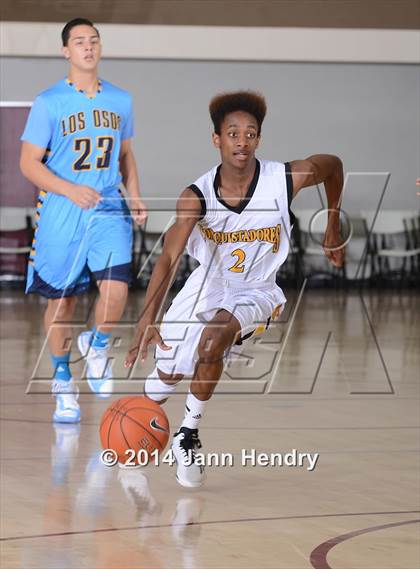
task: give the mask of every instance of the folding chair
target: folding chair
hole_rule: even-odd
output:
[[[0,207],[0,282],[5,283],[21,282],[25,280],[27,268],[27,259],[30,252],[34,229],[32,219],[33,212],[31,208],[17,207]]]
[[[420,245],[419,213],[405,210],[389,210],[385,211],[362,211],[361,213],[365,220],[368,231],[368,241],[364,269],[369,262],[371,270],[370,280],[375,283],[382,284],[387,281],[396,280],[401,283],[418,279],[419,271]]]
[[[302,255],[302,268],[304,276],[310,279],[319,279],[336,284],[346,284],[347,280],[345,263],[339,268],[332,266],[326,258],[322,244],[327,218],[327,213],[316,215],[318,212],[311,210],[299,210],[293,209],[298,222],[300,244]]]

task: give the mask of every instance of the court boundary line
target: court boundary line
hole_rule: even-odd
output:
[[[201,526],[221,524],[262,522],[295,520],[304,519],[318,519],[338,517],[347,517],[362,516],[420,514],[420,510],[408,510],[406,511],[365,512],[325,514],[321,514],[269,517],[257,518],[242,518],[222,520],[213,520],[193,522],[188,524],[190,526]],[[176,524],[170,523],[160,524],[126,526],[122,527],[100,528],[85,530],[46,533],[44,534],[35,534],[23,536],[0,537],[0,542],[19,541],[29,539],[37,539],[83,535],[101,533],[109,533],[113,532],[152,529],[162,529],[180,526],[182,527],[186,525],[181,523]]]
[[[335,546],[353,538],[368,533],[409,524],[420,523],[420,519],[409,520],[365,528],[339,535],[324,542],[319,545],[311,552],[309,561],[314,569],[333,569],[327,560],[327,555]]]

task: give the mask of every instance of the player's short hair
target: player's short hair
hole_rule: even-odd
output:
[[[92,27],[96,32],[99,38],[100,35],[98,30],[91,21],[85,18],[75,18],[70,21],[66,23],[62,31],[61,35],[62,39],[62,43],[64,47],[68,45],[68,42],[70,35],[71,30],[75,27],[81,25],[86,25]]]
[[[256,119],[258,126],[258,137],[261,133],[261,127],[266,114],[267,108],[265,98],[259,93],[251,91],[237,91],[239,92],[223,93],[215,96],[211,101],[209,107],[210,116],[214,126],[214,132],[220,135],[221,125],[226,115],[233,112],[242,111],[250,114]]]

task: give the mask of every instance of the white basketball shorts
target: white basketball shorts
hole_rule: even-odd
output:
[[[198,357],[198,346],[203,329],[214,317],[219,310],[223,309],[234,315],[241,325],[241,337],[251,333],[258,334],[266,329],[268,319],[278,317],[286,300],[283,291],[273,282],[262,284],[254,288],[251,284],[245,288],[233,288],[230,282],[220,279],[212,279],[207,276],[205,267],[199,266],[190,276],[181,290],[174,299],[164,316],[160,329],[160,333],[164,342],[173,349],[166,351],[157,346],[155,354],[156,365],[158,369],[167,374],[181,374],[192,377]]]

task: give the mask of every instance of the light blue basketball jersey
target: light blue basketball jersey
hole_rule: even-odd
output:
[[[90,98],[82,91],[78,91],[72,83],[64,79],[40,94],[36,99],[32,107],[21,139],[46,149],[44,163],[57,176],[73,183],[86,185],[100,192],[104,189],[118,186],[121,181],[119,158],[121,141],[133,137],[132,99],[128,93],[106,81],[100,81],[97,95]]]

